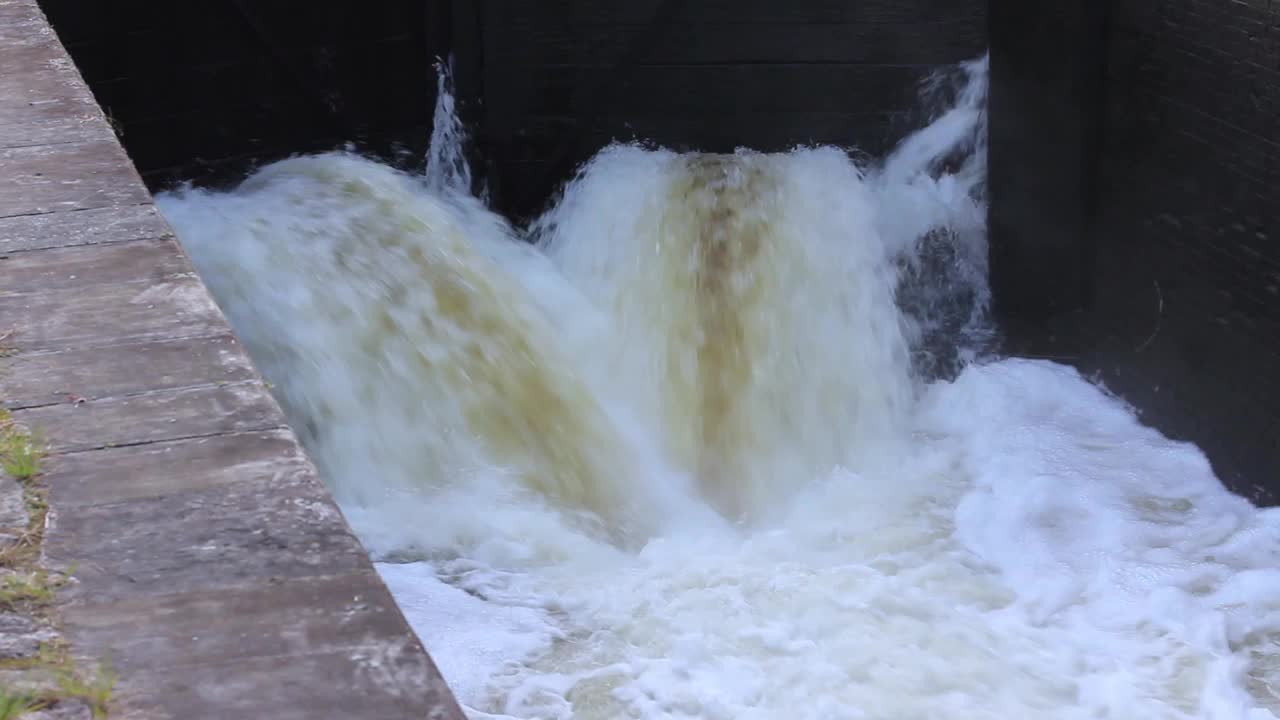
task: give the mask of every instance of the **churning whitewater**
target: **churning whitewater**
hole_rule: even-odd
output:
[[[589,161],[550,211],[526,229],[515,229],[470,194],[459,126],[443,104],[429,173],[419,177],[343,152],[296,158],[266,166],[229,193],[182,188],[157,200],[268,380],[395,596],[472,718],[940,719],[1079,718],[1264,720],[1280,716],[1280,510],[1260,510],[1223,489],[1200,451],[1142,426],[1126,406],[1063,365],[985,355],[985,62],[976,62],[933,89],[950,103],[885,160],[860,164],[838,148],[705,156],[616,144]]]

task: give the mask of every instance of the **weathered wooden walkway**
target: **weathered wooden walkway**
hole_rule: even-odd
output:
[[[283,417],[169,230],[81,78],[33,0],[0,0],[0,332],[17,352],[0,367],[0,398],[20,421],[43,430],[51,448],[46,475],[52,513],[44,547],[48,563],[74,569],[75,582],[60,594],[62,627],[76,654],[110,661],[119,675],[111,716],[149,718],[461,718],[456,705],[290,432]]]

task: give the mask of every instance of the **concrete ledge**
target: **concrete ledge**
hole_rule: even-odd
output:
[[[0,397],[17,419],[44,432],[51,453],[44,476],[51,506],[44,550],[47,565],[74,569],[75,581],[58,595],[60,626],[77,655],[110,661],[119,675],[111,716],[137,718],[462,718],[457,705],[291,433],[280,411],[195,273],[34,0],[0,0],[0,252],[0,330],[17,351],[0,375]]]

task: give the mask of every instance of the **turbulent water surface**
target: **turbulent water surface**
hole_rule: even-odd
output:
[[[453,143],[464,134],[444,107],[430,173],[419,177],[343,153],[290,159],[261,169],[232,192],[174,191],[158,201],[268,379],[393,592],[472,718],[1000,718],[1274,718],[1280,715],[1280,516],[1225,492],[1196,447],[1168,441],[1075,371],[1049,362],[985,357],[984,63],[964,67],[948,107],[883,161],[860,165],[836,148],[705,156],[618,145],[600,152],[532,228],[515,230],[466,192],[471,177]]]

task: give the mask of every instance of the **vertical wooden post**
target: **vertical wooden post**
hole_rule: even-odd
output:
[[[1106,33],[1106,0],[1067,0],[1057,3],[1029,3],[1024,0],[991,0],[989,19],[991,59],[989,184],[992,282],[997,312],[1007,321],[1040,323],[1055,315],[1085,307],[1090,303],[1097,171],[1101,151]]]

